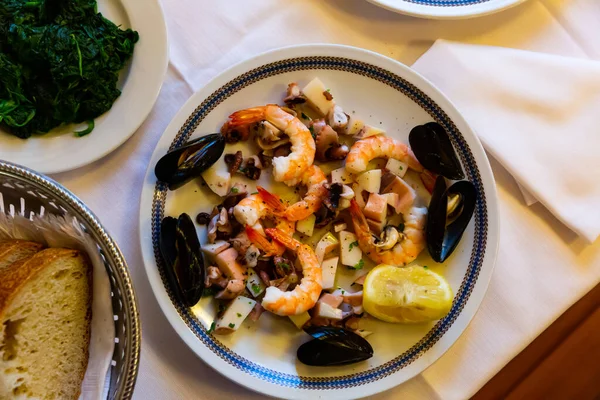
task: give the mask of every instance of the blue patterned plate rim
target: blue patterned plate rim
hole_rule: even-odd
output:
[[[366,0],[373,4],[394,12],[425,18],[438,19],[460,19],[477,17],[492,14],[515,6],[527,0]]]

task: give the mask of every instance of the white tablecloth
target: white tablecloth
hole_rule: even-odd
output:
[[[53,176],[81,198],[98,216],[120,245],[130,266],[140,305],[143,333],[141,364],[135,395],[136,399],[256,399],[262,397],[226,380],[196,357],[178,337],[161,312],[146,279],[139,248],[138,218],[140,192],[148,161],[155,145],[167,124],[190,95],[213,77],[234,63],[266,50],[290,44],[321,42],[348,44],[376,51],[410,65],[439,38],[465,42],[511,47],[576,57],[600,59],[600,2],[596,0],[532,0],[516,8],[488,17],[462,21],[430,21],[401,16],[378,8],[362,0],[225,0],[163,0],[171,44],[171,65],[159,99],[147,121],[129,141],[114,153],[87,167]],[[373,397],[377,399],[416,398],[461,399],[473,394],[572,304],[600,281],[600,239],[588,247],[540,205],[526,206],[515,182],[499,164],[492,159],[500,200],[501,236],[497,265],[488,292],[480,310],[467,330],[457,342],[440,360],[418,377],[392,390]]]

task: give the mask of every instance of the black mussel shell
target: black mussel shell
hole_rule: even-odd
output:
[[[158,180],[168,184],[170,190],[175,190],[199,175],[211,166],[220,158],[224,151],[225,145],[225,138],[219,133],[207,135],[189,142],[184,145],[169,152],[158,161],[155,168],[155,174]]]
[[[417,126],[411,130],[409,137],[410,146],[419,162],[427,169],[437,174],[444,176],[449,179],[458,180],[465,178],[464,172],[448,135],[444,128],[436,122],[432,122]]]
[[[173,268],[177,257],[176,237],[177,219],[172,217],[165,217],[162,221],[161,226],[159,244],[160,251],[165,265],[164,271],[168,282],[171,288],[179,301],[183,301],[183,296]]]
[[[472,217],[475,207],[477,197],[477,193],[473,184],[468,181],[461,181],[454,183],[451,187],[447,189],[445,179],[441,176],[437,177],[429,206],[427,223],[426,228],[426,239],[429,253],[436,262],[443,262],[452,254],[459,242]],[[460,201],[459,210],[456,217],[449,223],[447,219],[448,195],[460,194]]]
[[[168,280],[177,297],[190,307],[194,306],[201,298],[204,288],[205,268],[201,252],[201,248],[194,225],[189,215],[184,213],[180,215],[178,219],[167,217],[163,219],[161,226],[160,246],[161,254],[166,264],[165,271]]]
[[[301,345],[297,352],[298,360],[307,365],[314,366],[327,366],[344,365],[367,360],[373,356],[373,348],[364,338],[353,332],[341,328],[333,327],[309,327],[304,330],[314,338],[314,339]]]

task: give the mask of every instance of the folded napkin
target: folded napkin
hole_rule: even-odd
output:
[[[439,40],[412,67],[433,82],[455,104],[478,135],[487,151],[511,173],[524,191],[524,197],[528,204],[532,203],[532,196],[543,204],[563,223],[579,235],[593,243],[600,234],[600,155],[600,62],[496,47],[462,44]]]

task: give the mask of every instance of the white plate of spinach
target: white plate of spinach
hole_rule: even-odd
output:
[[[55,173],[74,169],[95,161],[116,149],[134,133],[146,118],[155,102],[162,84],[168,63],[168,54],[166,26],[159,0],[5,0],[0,3],[0,158],[23,165],[44,173]]]

